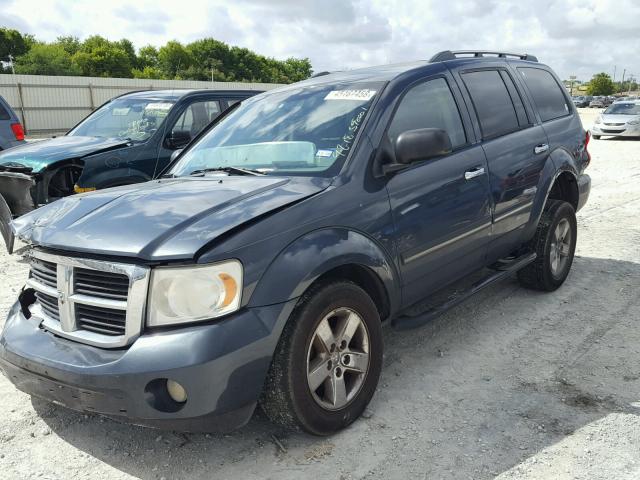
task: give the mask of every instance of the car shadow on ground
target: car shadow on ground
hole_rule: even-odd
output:
[[[640,263],[577,256],[570,276],[562,288],[550,294],[522,289],[514,278],[489,288],[420,329],[398,332],[386,328],[385,364],[378,391],[365,415],[345,431],[325,439],[279,429],[258,412],[246,427],[229,434],[188,434],[160,431],[122,424],[94,415],[84,415],[35,399],[32,405],[54,434],[76,448],[122,472],[144,479],[165,478],[297,478],[315,475],[343,478],[457,478],[461,471],[475,478],[491,478],[566,437],[576,430],[612,412],[639,413],[630,403],[639,401],[635,394],[640,386],[640,352],[636,347],[640,338],[635,324],[640,315]]]

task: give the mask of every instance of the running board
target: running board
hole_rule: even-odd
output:
[[[473,283],[469,288],[462,291],[449,298],[439,305],[434,306],[414,315],[404,315],[397,317],[392,320],[392,327],[397,330],[406,330],[422,326],[448,310],[458,305],[479,291],[507,277],[534,261],[537,257],[536,253],[530,253],[509,261],[501,262],[498,270],[491,274]]]

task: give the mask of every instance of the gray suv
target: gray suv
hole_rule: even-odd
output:
[[[18,118],[7,102],[0,95],[0,150],[4,150],[24,143],[24,133],[23,128]]]

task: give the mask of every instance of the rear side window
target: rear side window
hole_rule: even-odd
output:
[[[546,121],[567,115],[571,112],[565,96],[560,86],[552,75],[548,71],[536,68],[521,67],[517,69],[522,76],[532,96],[542,121]]]
[[[416,129],[429,128],[438,128],[443,129],[448,133],[453,148],[466,144],[466,137],[459,111],[447,82],[441,77],[418,85],[410,89],[403,98],[388,129],[389,138],[393,141],[403,132]]]
[[[475,107],[482,132],[483,139],[497,137],[518,130],[520,126],[517,113],[508,90],[500,74],[496,69],[462,73],[462,77]]]
[[[9,113],[2,103],[0,101],[0,120],[10,120],[11,118],[10,114]]]

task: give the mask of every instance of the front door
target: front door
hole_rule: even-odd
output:
[[[396,174],[388,181],[387,185],[395,227],[395,238],[398,265],[403,280],[403,304],[410,305],[441,287],[482,266],[491,226],[491,216],[486,159],[481,145],[471,145],[461,118],[459,110],[446,77],[436,77],[412,87],[404,95],[386,134],[392,146],[398,135],[405,131],[422,128],[443,128],[449,135],[453,149],[452,153],[434,159],[426,160]]]

